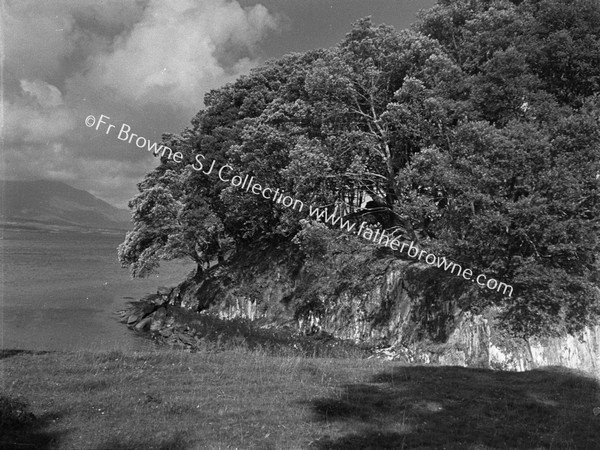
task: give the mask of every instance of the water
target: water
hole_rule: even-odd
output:
[[[149,342],[118,322],[118,317],[115,312],[126,307],[128,302],[156,292],[159,285],[171,286],[180,282],[194,267],[190,262],[172,262],[161,264],[160,273],[149,278],[131,280],[127,269],[121,268],[116,255],[116,248],[125,236],[95,233],[3,230],[4,273],[0,272],[0,349],[50,350],[141,350],[149,347]]]

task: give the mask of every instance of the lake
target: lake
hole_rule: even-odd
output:
[[[131,280],[128,269],[121,268],[117,258],[116,248],[124,240],[124,235],[63,231],[41,231],[2,229],[3,271],[0,271],[0,349],[50,350],[141,350],[149,348],[151,344],[149,340],[135,333],[119,322],[115,312],[126,307],[129,301],[136,300],[150,293],[155,293],[159,286],[173,286],[180,282],[195,267],[191,262],[175,261],[162,264],[159,275],[154,275],[146,279]]]

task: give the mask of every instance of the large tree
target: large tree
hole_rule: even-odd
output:
[[[503,307],[506,327],[520,335],[538,335],[574,331],[597,320],[600,309],[596,277],[599,252],[600,152],[598,82],[600,75],[600,3],[580,0],[440,0],[411,31],[398,31],[386,26],[374,26],[368,19],[360,20],[337,47],[291,55],[272,61],[206,96],[204,107],[181,136],[168,135],[165,143],[185,156],[182,164],[165,161],[139,185],[141,194],[132,201],[135,227],[119,250],[121,261],[141,276],[156,268],[160,259],[189,256],[199,263],[199,277],[208,263],[262,240],[292,240],[300,233],[303,214],[256,195],[244,193],[215,177],[190,168],[199,155],[253,177],[263,185],[284,190],[288,195],[341,214],[356,212],[368,198],[376,199],[393,217],[382,226],[395,227],[421,246],[514,286],[512,297],[480,289],[466,307],[476,311],[494,304]],[[465,282],[465,293],[475,286]]]
[[[432,10],[424,14],[418,29],[439,41],[468,76],[469,102],[476,116],[452,129],[447,146],[433,146],[415,156],[399,179],[412,214],[430,217],[429,226],[436,238],[429,244],[440,252],[501,280],[509,280],[515,289],[512,297],[499,298],[485,290],[478,292],[479,307],[494,304],[503,306],[506,327],[521,335],[561,334],[597,322],[600,302],[597,280],[597,263],[600,252],[600,104],[598,94],[600,31],[600,6],[597,2],[548,0],[531,2],[485,1],[442,1]],[[553,51],[560,40],[571,53],[568,62]]]

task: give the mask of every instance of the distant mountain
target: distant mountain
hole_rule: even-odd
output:
[[[40,180],[38,181],[0,181],[0,187],[3,191],[2,200],[0,204],[0,215],[4,221],[29,222],[39,222],[56,225],[71,226],[80,226],[92,228],[130,229],[130,215],[129,211],[117,208],[99,199],[88,192],[83,190],[76,189],[64,183],[55,181]]]

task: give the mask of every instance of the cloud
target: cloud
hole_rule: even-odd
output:
[[[13,101],[6,101],[6,111],[5,136],[7,143],[46,143],[55,142],[76,126],[71,110],[63,104],[62,93],[57,87],[40,80],[20,80],[21,94]]]
[[[33,77],[57,81],[69,75],[75,62],[72,58],[89,46],[101,48],[106,48],[114,36],[132,27],[142,14],[144,2],[124,2],[120,0],[103,0],[100,5],[96,0],[57,0],[41,2],[37,0],[8,0],[2,12],[6,41],[6,67],[16,78],[29,78]]]
[[[205,92],[235,79],[260,63],[258,52],[261,39],[278,27],[278,19],[263,6],[243,7],[235,0],[138,0],[124,2],[120,0],[54,0],[49,2],[34,0],[7,0],[1,7],[5,32],[5,119],[4,134],[5,176],[15,179],[40,178],[58,179],[83,189],[87,189],[122,205],[135,189],[135,185],[158,161],[109,135],[103,135],[85,126],[84,120],[89,114],[110,116],[112,123],[128,123],[142,136],[159,141],[162,132],[179,133],[202,106]]]
[[[270,30],[277,28],[277,20],[261,4],[244,10],[237,2],[225,0],[205,0],[201,2],[189,0],[176,0],[168,2],[153,0],[145,10],[142,18],[127,35],[119,36],[108,53],[96,56],[91,62],[93,69],[90,78],[139,103],[168,102],[180,105],[200,106],[205,92],[233,80],[257,64],[252,55],[257,44]]]
[[[47,17],[32,15],[33,16],[22,17],[20,9],[12,9],[9,4],[3,19],[5,28],[6,50],[6,68],[17,77],[30,76],[34,74],[38,76],[52,76],[60,71],[61,60],[74,49],[73,44],[69,39],[69,34],[73,24],[69,17]]]
[[[21,89],[26,93],[33,97],[42,108],[50,108],[59,106],[63,103],[61,91],[58,88],[43,81],[37,80],[31,81],[23,79],[20,81]]]

